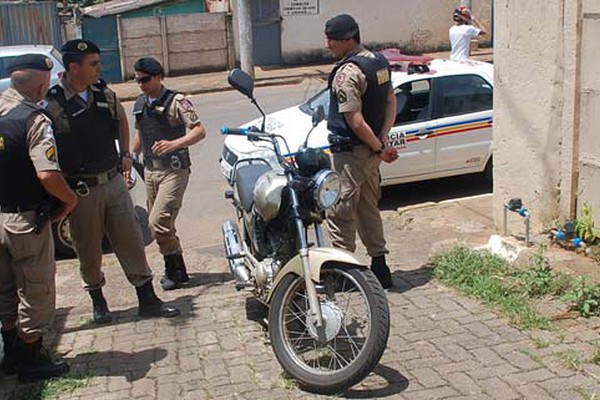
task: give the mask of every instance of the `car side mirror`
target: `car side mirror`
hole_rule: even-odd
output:
[[[324,108],[321,104],[312,113],[312,123],[313,127],[315,127],[322,121],[323,121],[325,117]]]
[[[238,91],[246,96],[250,99],[254,99],[253,94],[254,84],[254,80],[250,75],[238,68],[235,68],[230,71],[228,75],[228,83],[234,88]]]

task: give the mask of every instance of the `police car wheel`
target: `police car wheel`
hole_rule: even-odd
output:
[[[64,218],[56,223],[52,223],[52,231],[54,239],[55,249],[56,253],[62,256],[71,258],[76,256],[75,252],[72,246],[71,238],[68,219]]]

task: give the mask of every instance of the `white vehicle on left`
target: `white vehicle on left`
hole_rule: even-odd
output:
[[[0,46],[0,93],[10,87],[10,75],[7,70],[9,63],[18,56],[24,54],[43,54],[50,58],[53,62],[53,68],[51,72],[51,78],[50,87],[54,86],[59,81],[61,76],[65,69],[63,65],[61,53],[56,48],[51,45],[17,45],[13,46]]]

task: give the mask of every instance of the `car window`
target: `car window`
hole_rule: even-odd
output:
[[[427,120],[431,118],[430,96],[431,90],[431,83],[429,79],[413,81],[399,86],[396,91],[397,107],[397,113],[395,125],[399,125]]]
[[[442,117],[449,116],[458,115],[480,111],[491,110],[493,106],[493,89],[491,85],[481,77],[476,75],[461,75],[457,76],[442,77],[436,80],[436,84],[441,94],[441,108],[440,112]]]
[[[7,68],[11,61],[12,60],[18,56],[6,56],[4,57],[0,57],[0,79],[2,79],[10,77],[10,75],[7,70]]]
[[[312,115],[312,111],[316,110],[319,105],[323,106],[325,114],[325,121],[328,117],[329,107],[329,92],[326,88],[319,92],[304,103],[299,107],[301,111],[309,115]]]

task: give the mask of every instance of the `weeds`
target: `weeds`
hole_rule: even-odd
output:
[[[570,289],[560,298],[567,303],[573,311],[574,310],[579,311],[583,317],[589,317],[598,313],[600,304],[600,284],[594,284],[590,282],[588,278],[583,276],[575,278]]]
[[[585,203],[582,208],[580,217],[576,221],[576,225],[577,235],[587,243],[592,244],[596,241],[597,237],[597,232],[595,228],[594,223],[592,212],[592,207],[587,203]]]
[[[76,390],[88,386],[91,380],[91,376],[83,375],[68,375],[64,377],[52,379],[37,383],[22,386],[10,396],[10,400],[36,400],[55,399],[62,395],[72,393]]]
[[[533,338],[532,341],[536,349],[540,349],[549,347],[552,343],[551,341],[540,338]]]
[[[559,358],[564,367],[576,371],[581,371],[583,368],[583,362],[581,358],[581,354],[572,350],[567,351],[554,353],[555,356]]]

